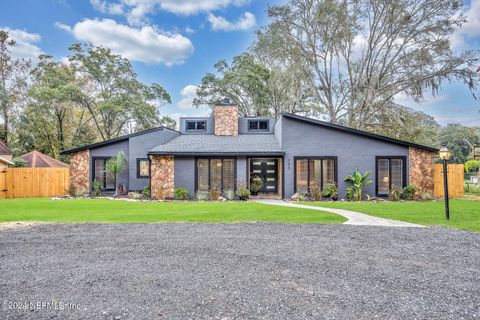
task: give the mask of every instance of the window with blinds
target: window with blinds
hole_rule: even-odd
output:
[[[388,196],[393,189],[401,191],[406,185],[406,158],[402,156],[400,157],[377,157],[376,162],[376,190],[377,196]]]
[[[306,193],[313,187],[318,187],[322,188],[329,183],[336,182],[336,158],[327,158],[319,157],[317,158],[295,158],[295,192]]]
[[[231,158],[221,158],[201,159],[202,158],[196,160],[197,173],[196,180],[196,191],[208,191],[211,189],[216,189],[221,192],[223,192],[235,189],[235,159]]]

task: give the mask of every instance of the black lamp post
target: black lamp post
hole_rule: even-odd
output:
[[[448,185],[448,180],[447,176],[448,164],[447,166],[451,153],[451,151],[445,146],[447,145],[443,145],[441,149],[439,151],[439,155],[443,162],[444,185],[445,211],[446,209],[446,218],[448,221],[450,217],[449,214],[449,206]]]

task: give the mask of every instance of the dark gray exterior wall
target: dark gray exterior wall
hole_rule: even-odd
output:
[[[401,146],[354,134],[310,124],[302,121],[294,120],[282,117],[281,122],[281,132],[276,132],[281,138],[281,146],[286,153],[285,160],[285,198],[291,197],[294,193],[294,170],[295,168],[294,157],[301,156],[334,156],[338,157],[337,165],[338,167],[339,197],[344,198],[346,193],[345,188],[349,185],[342,180],[357,168],[363,173],[367,170],[371,171],[370,179],[374,181],[371,185],[366,188],[365,192],[372,196],[375,196],[375,156],[406,156],[408,161],[408,147]]]
[[[266,133],[266,134],[270,133],[270,134],[274,132],[275,120],[275,118],[269,117],[264,117],[246,118],[243,117],[239,118],[239,127],[238,129],[240,134],[246,134],[250,133],[257,134]],[[264,132],[260,131],[250,132],[248,130],[248,121],[251,120],[268,120],[269,122],[269,130]]]
[[[168,129],[164,129],[147,133],[129,138],[129,155],[128,159],[129,183],[129,191],[138,191],[143,190],[144,187],[149,185],[150,179],[137,178],[137,158],[147,158],[147,152],[156,146],[167,142],[180,135],[179,132]]]
[[[180,124],[179,126],[181,134],[213,134],[214,132],[214,118],[210,117],[181,117],[179,120]],[[186,131],[186,122],[191,120],[204,120],[207,122],[206,131]]]
[[[195,162],[194,157],[190,157],[174,156],[174,182],[175,188],[183,187],[189,190],[190,194],[194,194],[195,190]]]
[[[127,159],[129,159],[129,145],[128,140],[124,140],[116,143],[111,144],[96,148],[90,149],[90,168],[92,168],[93,162],[92,158],[99,157],[112,157],[116,155],[120,151],[124,152]],[[120,174],[118,181],[119,184],[122,184],[128,188],[129,167]],[[91,170],[91,179],[93,174],[93,170]]]

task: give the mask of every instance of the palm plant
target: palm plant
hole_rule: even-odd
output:
[[[105,169],[106,173],[112,175],[114,182],[115,190],[114,197],[116,197],[118,188],[117,183],[118,178],[121,172],[125,169],[127,164],[127,160],[125,155],[123,151],[119,151],[116,155],[116,156],[110,159],[106,162]]]
[[[344,180],[346,182],[351,182],[353,185],[346,187],[347,193],[347,198],[351,199],[354,201],[359,201],[363,200],[363,192],[364,188],[372,183],[372,180],[367,180],[368,176],[370,175],[370,171],[366,171],[363,175],[357,168],[352,175],[348,175]]]

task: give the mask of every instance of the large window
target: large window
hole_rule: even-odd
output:
[[[186,123],[186,131],[206,131],[206,121],[204,120],[199,120],[201,121],[195,120],[187,120]]]
[[[97,157],[93,158],[93,179],[91,180],[96,180],[100,181],[104,190],[113,190],[115,189],[113,177],[109,174],[107,174],[105,169],[106,163],[110,158],[106,157]]]
[[[248,120],[248,131],[259,132],[264,132],[269,131],[269,120]]]
[[[337,178],[336,171],[336,157],[315,157],[305,158],[295,157],[295,192],[303,193],[307,193],[312,186],[323,188],[327,183],[336,182]]]
[[[229,191],[229,190],[234,191],[235,187],[235,159],[231,158],[200,158],[196,160],[196,191],[208,191],[211,189],[216,189],[222,192]]]
[[[150,171],[149,160],[146,158],[137,158],[137,178],[140,179],[145,178],[145,179],[150,177]]]
[[[388,196],[393,189],[401,190],[406,184],[406,158],[401,156],[397,157],[376,157],[376,190],[377,196]]]

